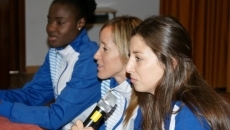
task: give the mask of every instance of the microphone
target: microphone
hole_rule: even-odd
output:
[[[95,130],[95,128],[103,117],[112,110],[113,107],[115,106],[117,98],[115,98],[117,97],[110,92],[112,91],[110,91],[100,100],[95,108],[89,116],[84,122],[84,127],[93,127]]]

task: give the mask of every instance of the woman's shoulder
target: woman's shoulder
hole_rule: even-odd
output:
[[[202,129],[203,130],[209,130],[210,128],[210,127],[204,117],[200,116],[199,117],[194,113],[193,112],[186,104],[184,104],[180,101],[179,101],[175,103],[173,107],[173,114],[171,116],[170,123],[170,127],[174,127],[176,129],[181,129],[194,130],[194,129],[198,130]]]

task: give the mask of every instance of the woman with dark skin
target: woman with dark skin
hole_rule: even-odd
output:
[[[99,101],[101,97],[100,87],[101,83],[97,77],[97,65],[92,56],[96,53],[98,47],[97,43],[90,41],[85,28],[85,24],[88,18],[89,18],[93,15],[96,8],[96,4],[94,0],[54,0],[51,4],[47,17],[48,21],[46,29],[48,36],[48,43],[50,48],[43,64],[30,82],[27,83],[22,89],[12,90],[0,90],[0,115],[5,117],[14,122],[30,124],[34,124],[46,129],[71,129],[69,124],[75,117],[82,118],[82,113],[88,108]],[[48,106],[46,104],[54,100],[56,100]]]
[[[192,43],[190,37],[183,26],[175,18],[164,16],[154,16],[148,18],[141,23],[138,27],[134,29],[130,43],[129,52],[130,50],[130,57],[125,70],[130,74],[132,84],[135,91],[131,99],[129,107],[125,114],[133,113],[134,108],[139,105],[142,111],[143,118],[142,127],[143,130],[209,130],[230,130],[230,105],[212,89],[200,75],[193,62],[192,57]],[[129,122],[129,117],[125,119]]]

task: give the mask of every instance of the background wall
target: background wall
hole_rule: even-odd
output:
[[[46,40],[47,36],[45,28],[46,28],[48,9],[52,0],[26,0],[26,15],[25,13],[26,21],[26,66],[39,66],[43,63],[45,55],[47,54],[48,48]],[[143,19],[151,15],[158,15],[159,13],[159,0],[141,0],[143,1],[137,0],[96,0],[97,4],[97,7],[107,7],[112,8],[117,10],[117,16],[124,15],[129,15],[136,16],[142,19]],[[101,25],[100,24],[96,24],[88,32],[91,39],[98,42],[98,34],[101,27]]]

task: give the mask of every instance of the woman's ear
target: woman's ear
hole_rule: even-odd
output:
[[[80,30],[84,27],[86,22],[85,18],[82,18],[78,20],[77,26],[78,30]]]

